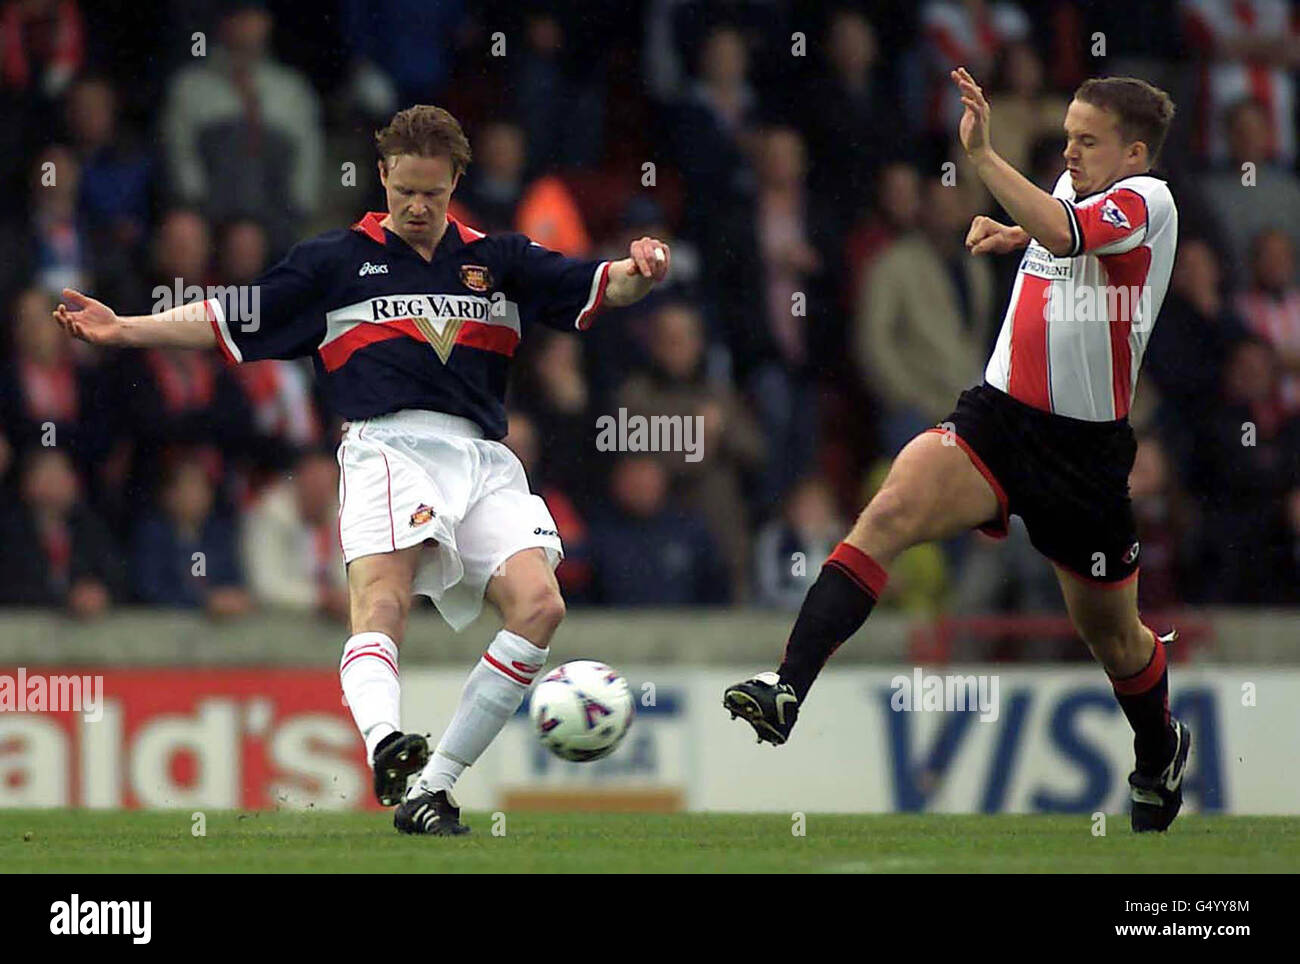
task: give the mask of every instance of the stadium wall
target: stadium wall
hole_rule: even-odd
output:
[[[12,611],[0,617],[0,665],[266,666],[335,667],[347,632],[339,624],[291,613],[268,614],[222,623],[197,614],[162,610],[126,610],[95,622],[81,622],[47,611]],[[568,615],[553,644],[551,662],[595,656],[617,665],[768,665],[787,637],[794,615],[771,610],[697,609],[684,610],[578,610]],[[836,665],[909,661],[942,662],[935,650],[963,658],[961,645],[935,646],[938,629],[949,627],[951,636],[1018,636],[1026,640],[1025,659],[1063,652],[1087,658],[1064,616],[975,618],[938,623],[881,610],[836,654]],[[1214,609],[1143,615],[1155,627],[1179,626],[1183,637],[1171,658],[1220,663],[1263,663],[1300,666],[1300,610]],[[500,624],[488,615],[462,633],[453,633],[434,613],[412,613],[402,665],[471,666]],[[1038,639],[1062,644],[1052,651],[1036,647]]]
[[[636,695],[638,717],[626,741],[611,758],[586,765],[561,762],[536,745],[523,709],[457,788],[463,805],[474,810],[597,809],[816,812],[1121,812],[1124,808],[1132,738],[1102,674],[1089,667],[1029,669],[992,665],[945,668],[942,673],[980,681],[989,702],[973,710],[904,709],[902,681],[914,682],[918,667],[839,667],[822,676],[789,748],[756,746],[746,725],[730,721],[719,703],[722,687],[753,670],[752,664],[717,667],[622,665]],[[332,668],[85,668],[87,694],[102,685],[102,699],[54,712],[34,702],[33,679],[43,680],[45,697],[69,695],[68,682],[81,667],[0,667],[0,700],[11,699],[20,681],[27,704],[0,712],[0,807],[51,807],[227,809],[359,809],[373,807],[363,754]],[[1294,767],[1295,707],[1300,699],[1300,670],[1255,665],[1179,667],[1171,706],[1195,731],[1194,764],[1185,787],[1190,811],[1264,814],[1300,813],[1300,780]],[[414,668],[403,672],[404,727],[436,734],[447,724],[458,697],[465,670]]]

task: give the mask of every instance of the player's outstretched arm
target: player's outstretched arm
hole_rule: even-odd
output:
[[[115,347],[166,347],[196,349],[215,347],[215,337],[203,301],[178,306],[156,314],[144,316],[120,316],[105,304],[73,289],[65,288],[62,293],[63,300],[53,312],[54,320],[72,336],[93,344]]]
[[[610,305],[616,307],[632,304],[644,297],[654,285],[666,277],[671,263],[671,251],[666,243],[647,237],[643,237],[631,243],[628,258],[612,263],[610,267],[605,297]]]
[[[1061,202],[1032,183],[993,150],[989,138],[990,107],[981,90],[965,68],[958,68],[950,73],[960,92],[965,109],[959,125],[960,140],[977,173],[993,195],[1028,236],[1035,239],[1054,255],[1063,256],[1071,252],[1074,242],[1069,219]]]
[[[974,218],[965,243],[967,249],[971,255],[994,254],[1003,254],[1025,247],[1030,239],[1028,233],[1018,226],[1003,224],[980,214]]]

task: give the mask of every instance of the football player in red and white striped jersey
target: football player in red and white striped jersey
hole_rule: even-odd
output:
[[[960,67],[951,73],[964,108],[959,135],[974,170],[1014,221],[1008,225],[977,216],[966,239],[972,256],[1026,249],[984,383],[962,393],[949,419],[915,438],[899,453],[883,486],[824,565],[801,608],[779,668],[727,688],[723,706],[750,722],[761,741],[784,744],[813,682],[831,653],[864,623],[884,587],[893,558],[912,545],[947,538],[971,528],[1005,536],[1009,514],[1021,515],[1033,545],[1054,565],[1074,625],[1106,672],[1135,734],[1136,767],[1130,778],[1134,830],[1165,830],[1179,811],[1190,742],[1190,731],[1169,713],[1165,642],[1140,620],[1137,604],[1138,539],[1127,485],[1137,446],[1127,418],[1140,360],[1169,280],[1177,238],[1177,212],[1167,185],[1150,174],[1175,112],[1168,95],[1135,77],[1088,80],[1077,90],[1064,118],[1066,171],[1050,194],[1038,188],[996,153],[990,143],[990,106],[970,73]]]

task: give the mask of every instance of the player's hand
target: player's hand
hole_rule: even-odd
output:
[[[671,254],[668,244],[646,236],[632,242],[629,249],[630,263],[627,272],[629,276],[638,275],[648,278],[655,282],[660,282],[666,277],[671,263]]]
[[[951,71],[950,76],[958,87],[965,110],[959,124],[959,133],[962,144],[968,154],[975,154],[989,147],[989,135],[990,107],[981,90],[964,66]]]
[[[968,252],[973,255],[992,254],[1003,254],[1015,250],[1018,245],[1016,239],[1010,232],[1010,228],[990,218],[981,215],[974,218],[965,242]]]
[[[54,320],[69,334],[88,343],[103,345],[119,345],[123,343],[124,333],[120,318],[111,308],[99,301],[70,288],[65,288],[62,292],[63,301],[56,308],[53,313]]]

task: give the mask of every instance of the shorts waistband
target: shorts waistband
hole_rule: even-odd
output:
[[[357,437],[367,428],[388,429],[426,434],[449,435],[466,438],[479,439],[485,438],[483,430],[474,420],[451,414],[426,410],[405,409],[371,418],[352,420],[343,425],[344,432]]]

